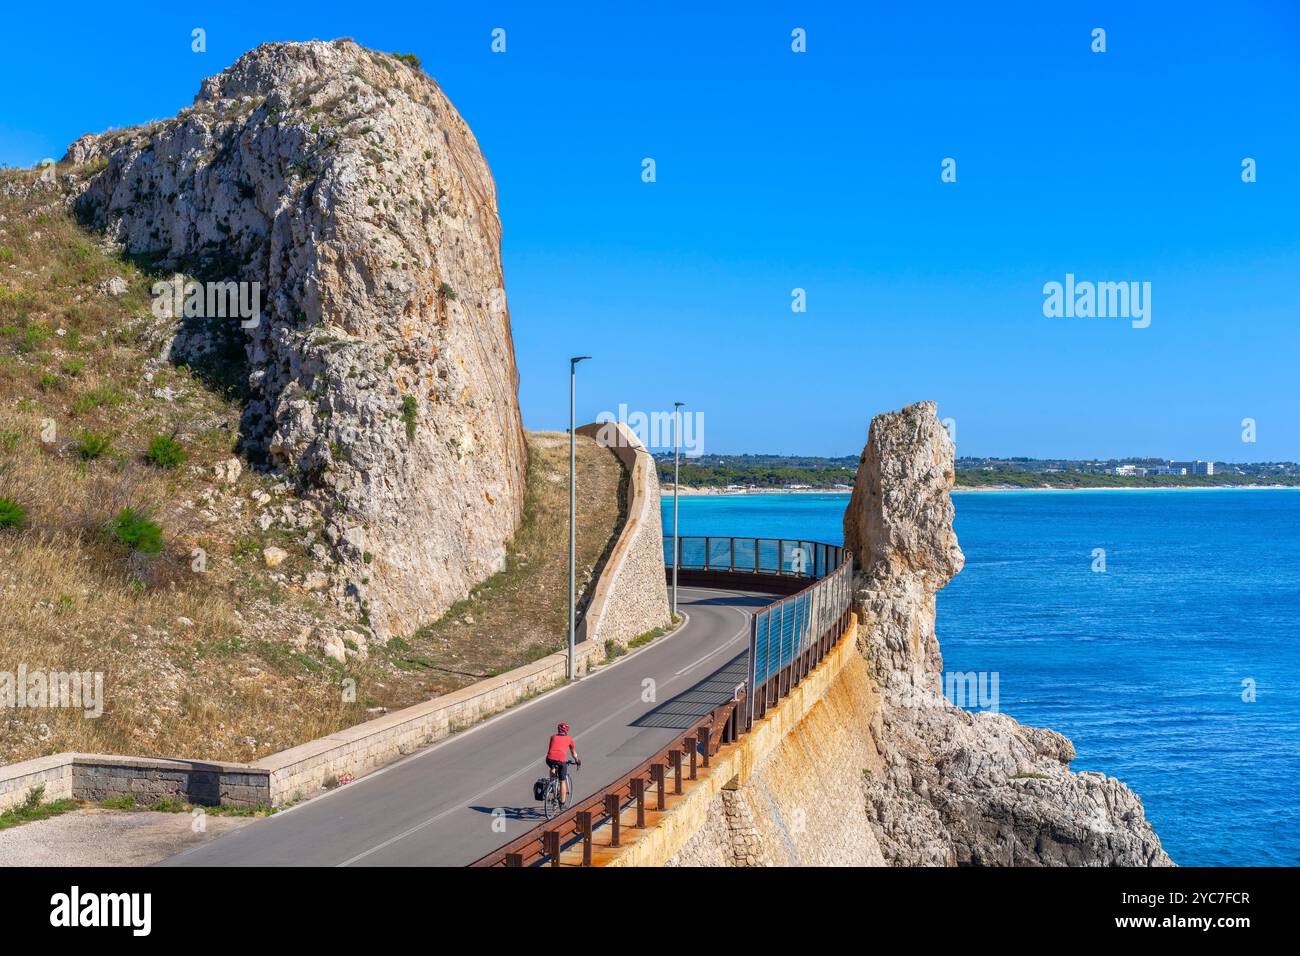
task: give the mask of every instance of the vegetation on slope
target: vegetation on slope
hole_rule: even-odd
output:
[[[565,638],[566,448],[546,440],[530,472],[525,522],[509,548],[508,568],[416,639],[380,649],[364,621],[348,617],[312,582],[321,567],[319,516],[275,475],[232,469],[241,410],[236,395],[205,374],[161,359],[169,331],[150,312],[151,277],[81,228],[68,212],[63,187],[40,186],[35,171],[0,173],[0,671],[103,673],[104,714],[88,720],[79,708],[0,710],[0,764],[66,750],[251,760],[372,717],[378,707],[408,704],[559,647]],[[622,469],[610,452],[583,444],[579,464],[583,490],[579,568],[596,566],[618,521]],[[320,634],[349,634],[344,662],[324,654]]]

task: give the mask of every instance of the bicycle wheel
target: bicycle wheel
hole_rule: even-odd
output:
[[[543,802],[543,811],[546,819],[550,819],[559,812],[559,799],[560,795],[558,779],[553,777],[548,784]]]

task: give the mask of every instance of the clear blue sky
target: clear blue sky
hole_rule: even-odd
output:
[[[378,49],[417,53],[475,131],[499,184],[506,272],[528,427],[561,428],[567,421],[567,356],[594,353],[580,376],[580,418],[616,408],[663,410],[679,399],[705,414],[705,451],[843,454],[860,451],[871,414],[927,397],[957,422],[960,453],[1082,456],[1144,454],[1236,460],[1300,459],[1300,5],[1291,0],[1231,3],[736,4],[736,14],[700,13],[703,4],[632,5],[635,14],[607,14],[596,4],[304,4],[292,12],[272,3],[10,6],[0,47],[0,162],[23,166],[61,153],[78,134],[172,115],[191,100],[201,81],[259,42],[349,36]],[[1070,272],[1082,279],[1152,282],[1152,326],[1137,331],[1125,320],[1044,318],[1042,285]],[[208,53],[190,52],[191,28],[207,29]],[[808,53],[790,52],[792,28],[807,29]],[[1258,420],[1257,444],[1240,442],[1240,421]],[[959,181],[940,183],[940,162],[955,157]],[[807,313],[791,313],[792,288],[807,289]],[[506,29],[507,53],[489,51],[492,28]],[[1107,53],[1090,52],[1092,28],[1107,30]],[[1256,159],[1259,182],[1242,184],[1240,162]],[[642,158],[656,159],[658,182],[641,182]]]

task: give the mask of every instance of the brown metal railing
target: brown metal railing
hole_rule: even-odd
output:
[[[847,631],[852,617],[848,599],[852,568],[852,555],[837,546],[820,546],[834,549],[834,567],[801,591],[766,607],[751,618],[749,680],[738,686],[733,699],[708,712],[684,734],[630,772],[584,800],[471,864],[476,867],[559,865],[565,849],[581,844],[581,866],[591,866],[599,827],[605,826],[600,845],[616,849],[621,845],[622,815],[635,807],[635,828],[645,829],[647,811],[665,811],[667,793],[682,794],[684,780],[694,780],[721,747],[735,742],[806,677],[823,660]],[[756,681],[757,621],[776,610],[781,634],[790,638],[790,656],[777,656],[778,667],[757,672],[763,678]],[[792,616],[789,635],[784,627],[787,609]]]
[[[697,779],[699,767],[709,768],[711,758],[723,746],[736,740],[743,724],[741,706],[745,697],[741,686],[735,698],[708,713],[688,731],[631,772],[605,788],[473,863],[473,867],[559,865],[564,849],[579,840],[582,845],[582,865],[591,866],[595,830],[608,822],[606,847],[620,846],[622,816],[629,807],[635,807],[637,828],[645,828],[647,810],[664,811],[668,787],[676,794],[683,793],[683,781]],[[653,795],[654,807],[648,807]]]

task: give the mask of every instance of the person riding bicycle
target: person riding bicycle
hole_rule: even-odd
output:
[[[576,765],[581,767],[581,762],[578,758],[574,741],[570,734],[570,729],[568,723],[560,722],[557,727],[557,732],[550,737],[546,758],[546,762],[553,775],[558,774],[560,785],[560,804],[567,804],[568,792],[567,760],[571,752]]]

